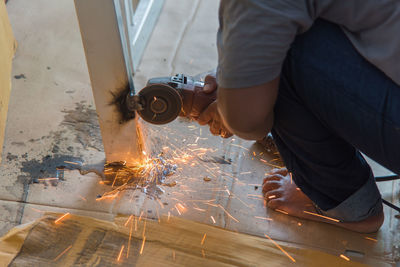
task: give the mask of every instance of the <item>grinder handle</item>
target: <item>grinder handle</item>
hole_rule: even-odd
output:
[[[187,89],[183,89],[180,93],[182,97],[183,102],[183,106],[181,112],[179,116],[186,117],[197,120],[200,115],[207,107],[209,105],[216,100],[217,96],[217,89],[210,93],[205,93],[202,86],[194,86],[193,88]]]

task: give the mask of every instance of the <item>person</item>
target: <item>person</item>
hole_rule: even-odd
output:
[[[395,173],[400,173],[400,33],[400,2],[396,0],[353,0],[345,1],[323,0],[221,0],[219,12],[219,28],[217,36],[218,56],[217,76],[206,76],[204,92],[217,91],[217,99],[206,107],[198,119],[199,125],[209,124],[212,134],[227,136],[231,133],[248,140],[260,140],[270,131],[287,168],[275,170],[264,179],[263,190],[269,208],[283,210],[294,216],[306,219],[329,222],[354,231],[367,233],[378,231],[384,220],[382,200],[371,169],[361,152]],[[312,215],[303,211],[313,212],[336,220],[335,221]]]

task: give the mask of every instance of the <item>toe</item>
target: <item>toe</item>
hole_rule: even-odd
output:
[[[283,204],[283,203],[282,199],[278,198],[276,199],[274,199],[267,202],[267,206],[272,209],[281,209]]]
[[[284,168],[278,168],[272,169],[270,173],[273,174],[279,174],[285,176],[288,174],[288,171],[286,167],[282,167]]]
[[[274,199],[276,199],[281,198],[282,194],[282,191],[280,190],[271,190],[267,192],[264,195],[264,197],[267,201],[268,202]]]
[[[271,174],[273,175],[268,175],[264,178],[263,183],[263,184],[267,182],[268,181],[279,181],[285,178],[283,177],[285,176],[278,174]]]
[[[270,181],[266,181],[263,185],[263,187],[262,191],[265,193],[269,191],[277,189],[281,187],[281,183],[280,181],[272,180],[268,180]]]

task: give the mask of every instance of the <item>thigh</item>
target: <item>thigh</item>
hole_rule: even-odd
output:
[[[400,87],[376,67],[364,59],[356,50],[340,28],[337,25],[318,19],[311,29],[303,35],[297,37],[288,56],[287,73],[295,91],[299,98],[306,107],[327,129],[371,158],[396,173],[400,173]]]

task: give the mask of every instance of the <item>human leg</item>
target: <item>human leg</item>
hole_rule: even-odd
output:
[[[288,168],[293,174],[293,179],[305,194],[320,208],[322,213],[339,218],[343,221],[361,221],[380,214],[382,210],[381,198],[373,179],[372,171],[358,150],[360,150],[383,165],[396,172],[400,172],[400,115],[400,88],[375,67],[362,58],[347,39],[339,27],[325,21],[317,21],[310,31],[296,38],[287,58],[282,71],[279,96],[275,108],[275,124],[272,132],[279,150]],[[269,203],[277,203],[280,199],[275,199]]]

